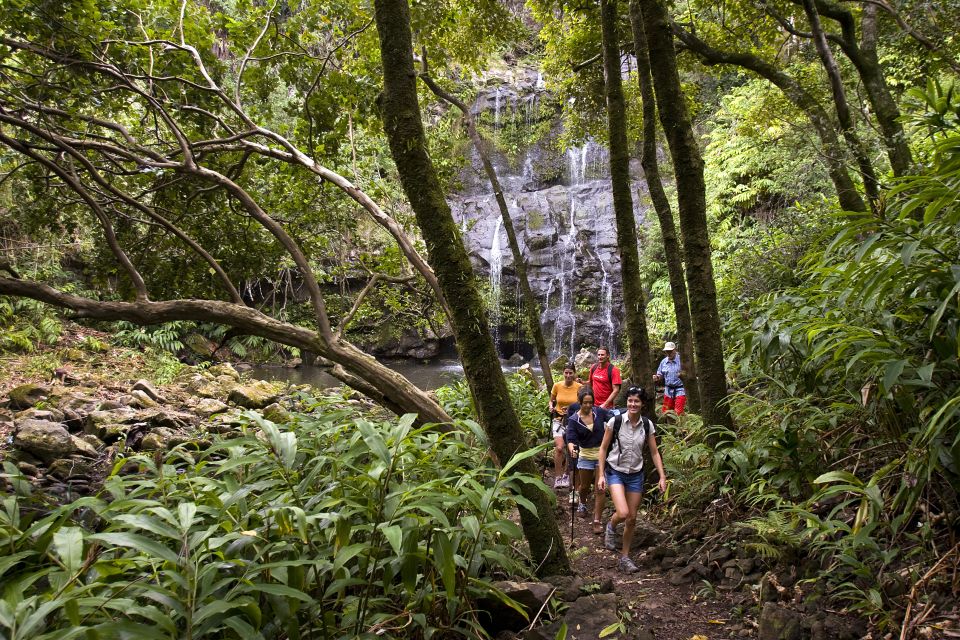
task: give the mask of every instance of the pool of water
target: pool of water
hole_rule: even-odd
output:
[[[457,359],[441,359],[425,363],[407,360],[381,361],[384,365],[401,374],[422,390],[432,390],[451,383],[463,378],[464,374],[462,365]],[[342,383],[327,372],[327,368],[303,365],[295,368],[276,366],[257,366],[249,372],[253,378],[272,381],[282,381],[297,384],[309,384],[317,388],[325,388],[338,386]],[[510,373],[516,371],[518,367],[503,364],[504,373]],[[541,371],[535,367],[534,372],[539,376]]]

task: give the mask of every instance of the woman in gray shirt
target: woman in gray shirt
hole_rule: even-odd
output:
[[[642,388],[632,387],[627,392],[627,411],[625,416],[617,416],[607,421],[599,455],[597,489],[602,492],[607,487],[616,510],[606,527],[604,539],[606,548],[617,551],[615,528],[620,522],[625,522],[618,569],[623,573],[634,573],[639,569],[628,556],[635,528],[638,508],[642,498],[644,478],[642,449],[645,444],[649,449],[652,460],[659,474],[659,488],[662,493],[666,490],[666,478],[655,436],[655,427],[651,421],[641,415],[644,401]]]

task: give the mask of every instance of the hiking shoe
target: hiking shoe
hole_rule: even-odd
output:
[[[618,549],[616,534],[615,530],[608,524],[605,529],[604,536],[604,544],[607,549],[613,551],[617,551]]]
[[[557,480],[555,484],[555,488],[569,488],[570,484],[568,475],[564,474],[557,478]]]
[[[577,508],[577,512],[581,518],[586,518],[590,517],[589,511],[587,507],[584,503],[580,503]]]
[[[563,487],[563,478],[564,477],[560,476],[555,479],[554,486],[555,490]]]
[[[639,570],[635,563],[627,556],[622,556],[619,561],[618,566],[618,570],[622,573],[632,574]]]

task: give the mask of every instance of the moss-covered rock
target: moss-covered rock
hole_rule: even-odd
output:
[[[229,392],[228,401],[245,408],[254,409],[261,409],[277,401],[280,395],[280,391],[277,384],[258,380],[243,384],[237,385]]]
[[[76,437],[71,435],[63,425],[48,421],[28,419],[17,424],[18,428],[14,441],[16,447],[29,453],[44,461],[48,462],[75,454],[91,456],[96,456],[97,452],[91,445]]]
[[[272,403],[263,409],[263,417],[270,421],[279,424],[283,424],[289,422],[291,418],[290,414],[278,403]]]
[[[27,409],[36,405],[47,398],[49,394],[49,389],[43,385],[28,383],[14,388],[8,392],[9,406],[14,409]]]

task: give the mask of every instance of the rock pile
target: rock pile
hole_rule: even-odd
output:
[[[128,386],[103,386],[99,384],[57,385],[24,384],[11,390],[0,412],[0,423],[12,428],[6,460],[15,463],[22,474],[49,493],[68,499],[91,492],[121,454],[166,450],[189,441],[203,447],[209,433],[229,433],[239,429],[239,414],[246,409],[258,409],[275,422],[287,421],[287,413],[279,404],[282,385],[258,380],[245,381],[230,364],[222,363],[205,370],[190,369],[162,392],[148,380],[139,380]]]

